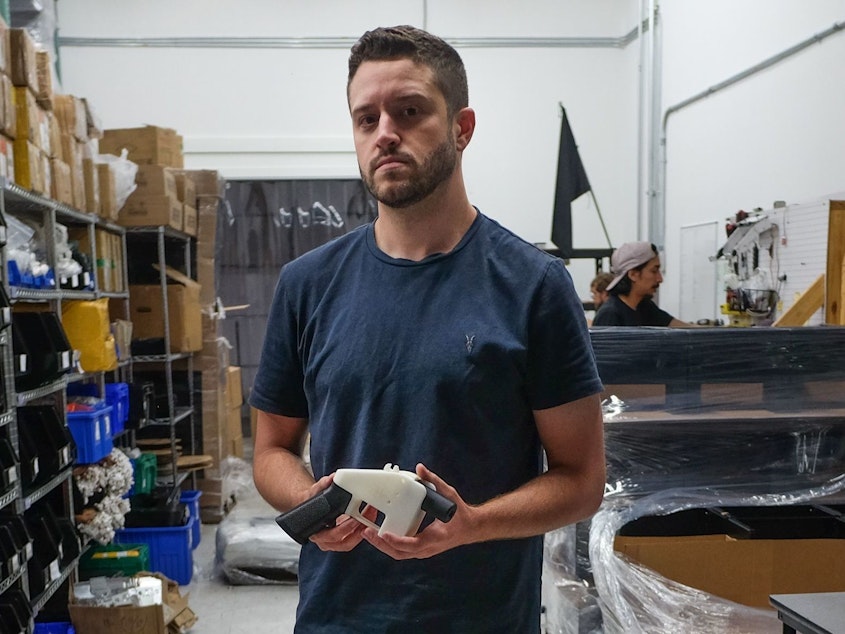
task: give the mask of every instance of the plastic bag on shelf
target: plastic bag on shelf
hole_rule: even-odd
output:
[[[117,204],[117,209],[121,209],[130,195],[134,192],[137,187],[135,180],[138,170],[138,165],[128,159],[128,153],[126,149],[123,149],[120,156],[109,154],[98,154],[95,162],[110,165],[112,171],[115,175],[115,184]]]

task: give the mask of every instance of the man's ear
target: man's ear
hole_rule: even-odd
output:
[[[471,108],[467,107],[462,109],[455,115],[454,128],[456,135],[456,145],[459,152],[463,151],[469,143],[473,135],[476,123],[475,112]]]

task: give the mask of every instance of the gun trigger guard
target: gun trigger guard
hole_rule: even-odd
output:
[[[378,531],[380,528],[377,524],[366,518],[359,510],[364,502],[361,498],[354,498],[349,502],[347,514],[354,518],[361,523]]]

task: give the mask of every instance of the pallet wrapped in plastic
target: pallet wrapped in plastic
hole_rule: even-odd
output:
[[[780,630],[775,611],[757,602],[741,603],[674,581],[619,551],[619,537],[638,522],[699,511],[719,516],[733,509],[794,508],[803,505],[841,524],[845,500],[845,366],[836,352],[845,349],[845,327],[809,327],[805,328],[706,328],[685,330],[654,328],[604,328],[591,331],[604,393],[607,481],[604,503],[592,520],[547,534],[545,555],[547,631],[556,633],[667,632],[754,633]],[[825,543],[840,548],[845,540]]]

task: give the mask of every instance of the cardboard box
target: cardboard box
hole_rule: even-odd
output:
[[[139,607],[133,606],[99,607],[76,604],[73,596],[70,597],[69,611],[74,627],[79,634],[164,634],[184,634],[197,622],[197,617],[188,604],[188,595],[182,596],[178,584],[159,573],[142,572],[135,576],[153,576],[162,580],[162,604]]]
[[[54,113],[42,110],[47,126],[48,145],[49,149],[48,153],[51,158],[57,158],[67,163],[64,154],[64,150],[61,138],[61,130],[57,118]]]
[[[215,199],[223,196],[223,180],[220,176],[218,171],[214,170],[184,170],[184,174],[190,177],[195,186],[195,192],[197,197],[208,197]]]
[[[215,255],[216,245],[216,236],[219,202],[217,199],[205,199],[198,196],[198,217],[197,240],[197,256],[214,260]]]
[[[700,389],[701,405],[708,406],[736,407],[741,406],[764,406],[764,392],[762,383],[712,383],[710,384],[702,384]]]
[[[111,607],[96,607],[71,604],[69,608],[70,615],[76,631],[80,633],[91,634],[114,634],[118,632],[125,634],[168,634],[165,622],[164,609],[162,605],[138,607],[131,606]]]
[[[45,195],[50,195],[45,189],[44,167],[40,151],[32,142],[25,139],[15,140],[13,149],[14,155],[15,182],[23,188]]]
[[[118,208],[116,186],[116,175],[110,163],[98,163],[96,167],[98,174],[99,188],[100,216],[111,221],[116,221],[118,217]]]
[[[116,290],[113,285],[113,279],[111,272],[114,267],[112,248],[112,241],[109,233],[96,227],[95,232],[96,255],[97,287],[99,291],[112,292]]]
[[[215,259],[203,257],[198,255],[195,269],[197,280],[201,286],[200,302],[204,307],[213,304],[217,298],[215,276]]]
[[[63,160],[70,166],[71,172],[71,179],[73,195],[73,207],[79,210],[84,210],[86,207],[82,149],[81,143],[76,138],[69,134],[65,133],[61,133],[60,138]]]
[[[198,213],[196,208],[184,203],[183,206],[183,232],[190,236],[197,236],[197,231]]]
[[[15,140],[27,140],[39,147],[43,148],[39,110],[34,94],[27,87],[14,87],[14,100],[16,112],[16,120],[17,122],[15,136]]]
[[[58,119],[61,130],[63,134],[69,134],[79,141],[86,142],[89,140],[87,129],[87,124],[85,106],[84,102],[80,99],[72,95],[55,94],[53,98],[54,111]]]
[[[129,198],[126,203],[119,211],[117,223],[126,226],[169,226],[181,231],[183,227],[183,205],[177,200],[168,196],[157,196],[135,197],[134,193]]]
[[[108,273],[111,268],[112,251],[111,247],[113,234],[95,226],[94,233],[96,252],[96,258],[91,242],[87,226],[68,226],[68,238],[77,242],[80,250],[94,260],[96,273],[96,289],[102,292],[107,292],[115,290]]]
[[[202,325],[199,298],[199,284],[168,266],[165,271],[168,278],[176,283],[167,284],[168,319],[170,334],[170,352],[194,352],[202,349]],[[133,339],[161,338],[165,336],[165,319],[162,293],[160,285],[130,285],[130,319],[133,323]]]
[[[776,593],[791,593],[845,591],[845,566],[840,565],[845,559],[845,539],[735,539],[725,535],[705,535],[676,537],[638,537],[616,536],[614,549],[668,578],[715,595],[749,606],[769,607],[768,595]]]
[[[611,395],[616,396],[632,407],[639,408],[661,406],[665,406],[666,402],[666,387],[662,384],[609,384],[604,386],[604,390],[601,396],[602,399],[609,398]]]
[[[177,197],[182,202],[193,207],[196,207],[196,188],[193,180],[185,171],[175,171],[174,174],[177,191]]]
[[[240,407],[243,403],[242,382],[242,375],[240,366],[228,366],[226,378],[226,387],[228,398],[228,408]]]
[[[175,200],[181,201],[178,196],[178,191],[176,175],[172,169],[159,165],[139,165],[135,180],[137,188],[130,197],[167,196]]]
[[[49,104],[53,93],[52,84],[52,62],[48,51],[36,50],[36,77],[37,85],[35,89],[36,98],[40,101],[42,100]]]
[[[70,166],[66,163],[56,158],[50,159],[51,179],[51,197],[55,200],[72,207],[74,205]]]
[[[172,129],[149,125],[141,128],[113,129],[104,130],[100,143],[100,152],[113,154],[119,156],[124,148],[128,151],[128,159],[140,165],[159,165],[177,168],[181,168],[183,163],[181,137]]]
[[[123,239],[121,235],[109,233],[111,249],[111,267],[112,287],[116,293],[125,291],[125,281],[124,277],[125,267],[125,261],[123,249]]]
[[[12,82],[16,86],[29,87],[34,93],[38,88],[36,64],[36,49],[34,40],[28,31],[23,28],[13,28],[9,30],[10,48],[10,74]]]
[[[97,167],[93,160],[89,158],[82,158],[84,188],[85,192],[85,206],[84,211],[93,214],[99,215],[101,206],[100,199],[100,192],[99,175]]]
[[[0,74],[0,131],[10,138],[14,138],[16,134],[17,119],[13,84],[8,76]]]
[[[241,408],[239,406],[230,408],[226,415],[226,429],[229,442],[243,436],[243,431],[241,425]],[[229,448],[231,449],[231,444]]]

